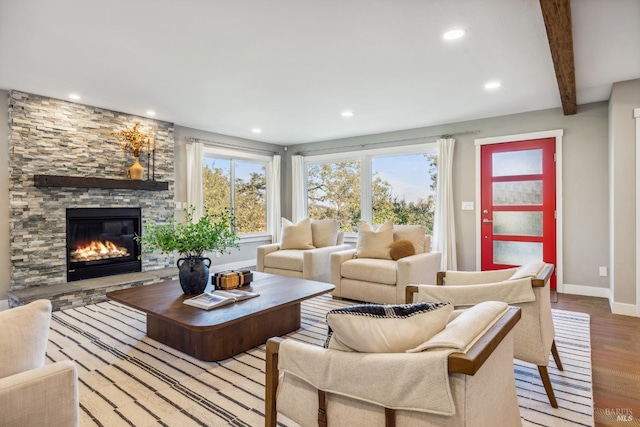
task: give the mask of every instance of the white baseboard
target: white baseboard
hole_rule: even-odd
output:
[[[3,311],[9,309],[8,300],[0,300],[0,311]]]
[[[228,270],[240,269],[245,268],[249,266],[256,266],[256,259],[241,261],[237,262],[222,264],[213,264],[210,268],[210,272],[213,273],[221,271]]]
[[[564,283],[562,289],[562,293],[578,295],[587,296],[600,297],[609,299],[611,294],[609,288],[604,288],[588,286],[571,284]]]
[[[609,302],[611,312],[614,314],[624,315],[636,317],[640,317],[640,307],[633,304],[617,303],[613,301],[610,289],[570,284],[564,284],[562,293],[606,298]]]
[[[610,305],[612,313],[615,314],[630,316],[636,317],[640,317],[640,311],[636,305],[631,304],[619,303],[610,300]]]

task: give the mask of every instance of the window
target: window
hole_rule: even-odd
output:
[[[357,231],[357,223],[361,216],[360,199],[360,178],[361,174],[360,161],[346,161],[342,162],[334,162],[312,163],[308,165],[307,170],[308,174],[307,179],[307,214],[314,219],[321,219],[334,218],[339,220],[342,231]]]
[[[236,217],[236,232],[240,234],[267,233],[267,202],[266,198],[267,176],[266,170],[267,160],[230,158],[211,152],[204,154],[203,167],[203,191],[204,213],[215,215],[225,209],[230,209]]]
[[[343,232],[357,232],[357,222],[361,218],[377,225],[392,219],[395,224],[424,224],[428,233],[432,233],[435,203],[435,190],[437,174],[437,155],[435,143],[418,147],[414,146],[369,151],[365,154],[357,153],[348,153],[332,156],[307,157],[305,163],[307,171],[307,214],[314,219],[334,218],[339,219]]]
[[[416,224],[425,225],[430,235],[433,225],[437,165],[436,161],[437,157],[435,153],[427,154],[412,154],[397,156],[372,157],[372,216],[374,224],[381,224],[392,219],[395,224]]]

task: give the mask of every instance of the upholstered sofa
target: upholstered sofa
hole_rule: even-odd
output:
[[[358,236],[358,248],[332,253],[331,258],[331,282],[335,287],[333,297],[385,304],[401,304],[405,302],[405,289],[408,284],[423,283],[436,284],[436,275],[441,267],[441,252],[431,251],[431,237],[425,234],[425,226],[391,225],[391,236],[381,240],[377,235],[372,239],[360,228]],[[401,242],[412,242],[413,250],[409,252],[414,254],[395,259],[391,255],[393,245]],[[384,225],[383,225],[372,233],[376,234]],[[389,230],[389,223],[385,225]]]
[[[473,427],[520,426],[521,422],[516,392],[512,357],[513,347],[513,335],[511,331],[520,318],[520,310],[499,302],[487,302],[464,312],[447,312],[444,329],[417,347],[404,352],[359,352],[320,347],[288,339],[274,338],[267,341],[266,366],[265,426],[275,426],[278,421],[289,424],[289,420],[304,426],[318,425],[339,426],[460,426]]]
[[[51,302],[47,300],[38,300],[27,305],[0,312],[0,397],[0,425],[8,427],[70,427],[79,425],[79,417],[78,413],[79,403],[76,365],[70,361],[62,361],[45,365],[45,359],[51,314]]]
[[[268,273],[324,282],[330,282],[330,257],[332,253],[352,248],[351,246],[343,243],[344,235],[339,229],[339,223],[335,220],[313,220],[306,218],[294,224],[283,218],[282,242],[259,246],[257,250],[257,271]]]

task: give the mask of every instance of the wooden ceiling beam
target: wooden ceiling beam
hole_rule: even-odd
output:
[[[572,26],[570,0],[540,0],[540,4],[545,25],[551,54],[553,60],[556,77],[564,114],[569,115],[576,114],[577,110],[576,94],[575,71],[572,32]]]

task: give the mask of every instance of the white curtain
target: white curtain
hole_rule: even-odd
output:
[[[433,235],[433,249],[442,253],[442,262],[441,266],[442,270],[457,270],[456,246],[452,182],[453,172],[453,159],[455,139],[438,139],[438,159],[437,182],[435,202],[435,209]]]
[[[270,177],[269,184],[267,187],[267,219],[268,229],[272,230],[272,242],[279,242],[280,236],[281,220],[281,206],[280,193],[281,187],[280,183],[281,167],[281,155],[274,155],[272,160],[267,165],[267,176]]]
[[[304,187],[305,179],[304,157],[299,155],[291,155],[292,169],[292,216],[291,221],[295,223],[306,217],[305,206],[305,200],[306,196]]]
[[[187,202],[189,206],[195,206],[194,219],[196,222],[203,214],[203,157],[203,144],[199,142],[192,142],[186,144],[187,164]]]

